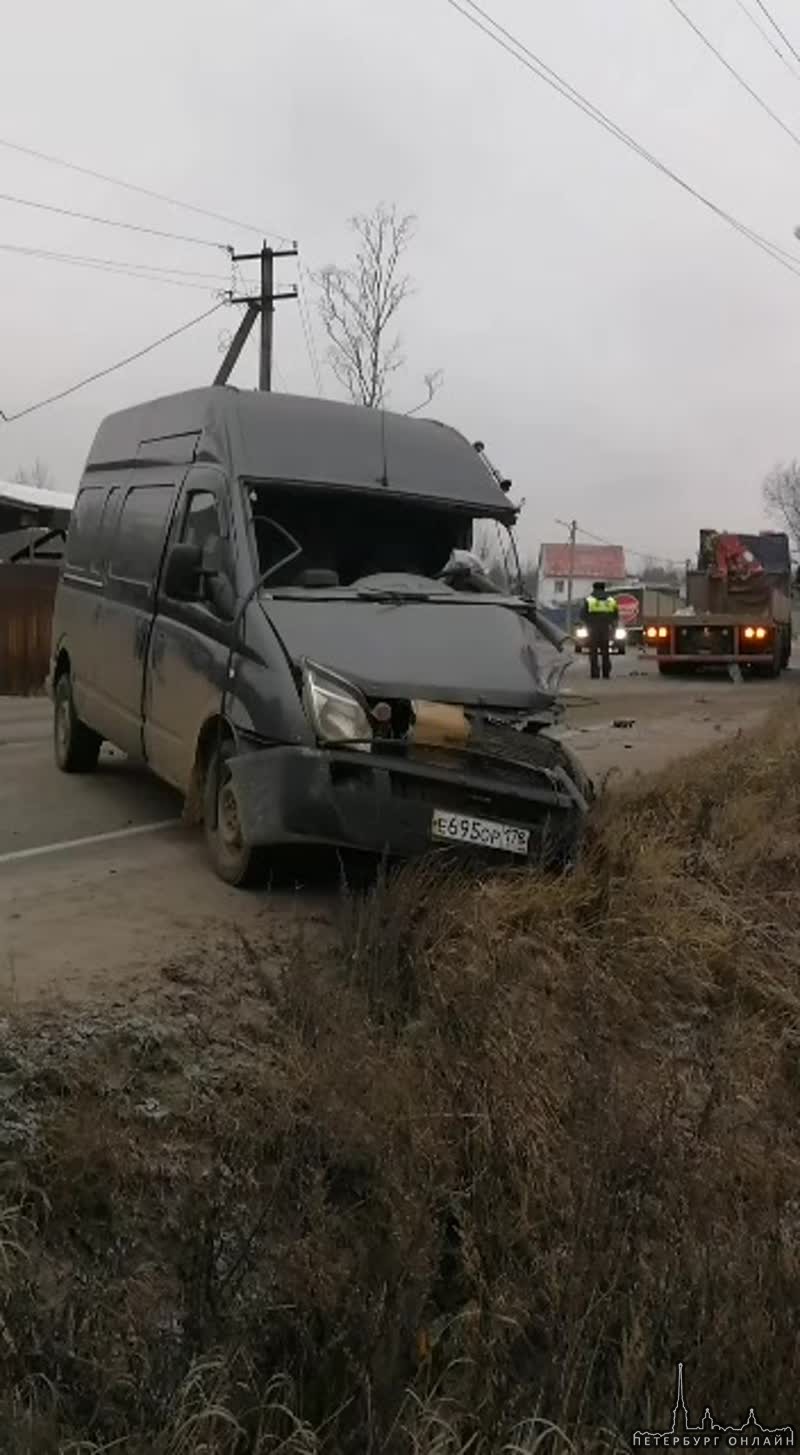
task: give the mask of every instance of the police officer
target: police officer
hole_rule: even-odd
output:
[[[604,679],[610,678],[611,672],[610,647],[613,633],[617,627],[619,616],[618,606],[615,598],[607,593],[605,582],[594,582],[591,594],[585,598],[581,613],[581,619],[588,629],[588,638],[591,676],[594,680],[600,677],[600,666],[602,662],[602,675]]]

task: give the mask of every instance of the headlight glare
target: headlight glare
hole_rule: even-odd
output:
[[[323,744],[348,745],[363,751],[369,751],[373,735],[367,708],[356,688],[334,674],[311,663],[306,663],[303,672],[303,703],[318,739]]]
[[[625,641],[627,638],[627,629],[623,627],[619,627],[615,629],[615,640],[619,642]]]

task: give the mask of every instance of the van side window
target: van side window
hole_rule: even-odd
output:
[[[119,487],[114,485],[108,490],[94,539],[94,548],[92,552],[92,571],[102,576],[107,561],[115,513],[115,508],[118,504],[119,494]]]
[[[133,486],[127,492],[120,511],[115,539],[109,557],[109,574],[116,578],[143,585],[150,586],[154,583],[160,562],[173,496],[172,485],[156,486]]]
[[[89,571],[94,557],[96,540],[107,492],[107,486],[93,486],[81,488],[71,514],[65,556],[67,566]]]
[[[202,549],[205,554],[218,548],[221,536],[221,530],[216,496],[210,491],[196,491],[189,494],[181,535],[181,541]]]

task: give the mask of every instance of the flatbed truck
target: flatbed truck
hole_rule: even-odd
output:
[[[660,673],[676,673],[686,668],[739,666],[754,674],[776,676],[788,666],[792,649],[792,569],[788,538],[783,532],[763,531],[757,534],[735,534],[702,529],[696,569],[687,572],[687,605],[668,616],[649,616],[644,625],[644,645],[655,649]]]

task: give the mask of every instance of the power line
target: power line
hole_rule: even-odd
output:
[[[788,71],[796,80],[800,81],[800,74],[774,42],[768,32],[751,12],[742,0],[735,0],[736,5],[762,37],[767,45],[782,62]]]
[[[775,20],[762,0],[755,0],[760,9],[776,32],[780,37],[798,63],[800,63],[800,56],[786,35]]]
[[[508,54],[615,138],[672,181],[686,193],[790,272],[800,277],[797,258],[755,231],[715,203],[653,154],[591,102],[472,0],[463,0],[476,14],[471,13],[455,0],[445,0],[451,7]]]
[[[8,194],[0,194],[0,201],[35,209],[93,223],[157,237],[229,252],[227,244],[216,242],[191,236],[177,234],[119,220],[110,219]]]
[[[800,147],[800,136],[780,118],[760,95],[730,63],[676,0],[666,0],[671,7],[732,77],[796,145]]]
[[[119,275],[150,282],[164,283],[205,292],[216,291],[224,287],[229,287],[229,281],[212,274],[194,274],[184,270],[117,260],[98,258],[0,242],[0,251],[46,261],[51,261]],[[210,289],[208,282],[184,281],[184,277],[198,279],[204,277],[216,284],[216,290]]]
[[[219,301],[213,307],[132,354],[115,363],[84,378],[63,390],[10,415],[0,409],[0,418],[7,424],[14,422],[48,405],[59,401],[73,394],[87,385],[103,378],[140,359],[166,343],[192,329],[226,305],[226,301]]]
[[[311,370],[318,396],[324,397],[324,391],[321,372],[309,307],[305,291],[302,266],[298,261],[298,305],[303,333]]]
[[[0,138],[0,146],[19,153],[125,189],[234,227],[249,231],[265,233],[289,244],[292,240],[282,234],[231,218],[194,204],[128,181],[6,139]]]
[[[640,556],[663,564],[685,566],[685,559],[671,558],[665,557],[651,551],[645,551],[635,548],[629,544],[613,541],[595,534],[576,524],[577,533],[599,544],[610,546],[621,546],[624,551],[632,555]],[[559,520],[558,524],[565,524]]]

